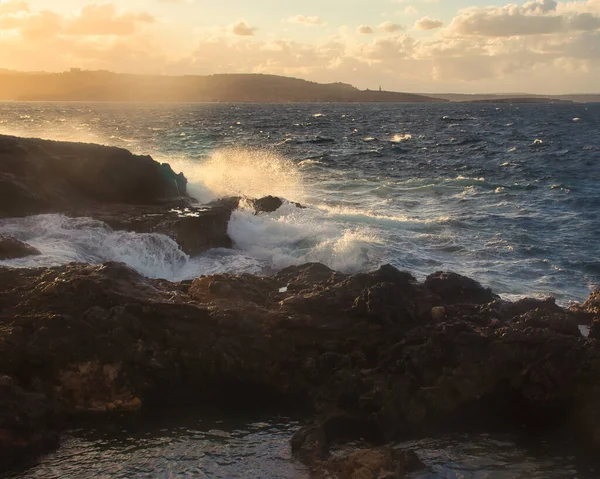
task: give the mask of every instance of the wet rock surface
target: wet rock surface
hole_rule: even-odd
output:
[[[5,260],[19,258],[41,254],[38,249],[9,236],[0,235],[0,260]]]
[[[184,252],[190,255],[197,255],[211,248],[232,248],[232,241],[227,232],[228,223],[232,212],[228,205],[216,204],[212,206],[196,206],[173,203],[166,206],[156,206],[152,205],[144,206],[119,205],[108,209],[103,208],[76,210],[66,213],[70,216],[90,217],[103,222],[114,230],[121,230],[142,233],[152,233],[163,234],[174,240]]]
[[[273,212],[277,210],[288,201],[282,198],[269,195],[261,198],[248,200],[249,205],[254,209],[256,213],[268,213]],[[290,202],[290,204],[294,205],[296,208],[305,209],[306,207],[299,203],[295,202]]]
[[[158,163],[148,156],[135,155],[124,149],[98,145],[22,138],[0,135],[0,216],[23,216],[40,213],[61,212],[68,208],[112,204],[152,204],[162,200],[186,195],[186,178],[181,174],[176,174],[168,164]]]
[[[560,308],[551,301],[504,302],[460,275],[446,275],[444,291],[470,285],[471,301],[462,293],[457,301],[389,265],[367,274],[345,275],[317,263],[288,268],[273,277],[222,274],[179,283],[145,278],[120,263],[108,263],[102,266],[75,264],[55,268],[25,269],[0,268],[0,371],[3,399],[10,407],[0,408],[1,458],[17,447],[31,455],[56,444],[52,440],[66,417],[83,413],[100,413],[182,405],[202,407],[203,402],[215,402],[236,409],[254,404],[264,408],[293,404],[312,411],[316,420],[298,432],[292,442],[293,451],[315,471],[330,471],[333,477],[355,477],[348,470],[362,470],[366,477],[401,477],[396,453],[377,449],[383,443],[422,432],[454,417],[478,423],[485,416],[532,428],[561,426],[593,444],[600,439],[600,350],[596,339],[586,339],[577,334],[577,313]],[[344,460],[330,455],[331,446],[361,439],[371,445],[372,455],[355,455]],[[444,306],[445,317],[432,317],[432,309]],[[378,458],[376,468],[368,457]]]

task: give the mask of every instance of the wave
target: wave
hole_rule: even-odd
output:
[[[334,269],[345,272],[357,272],[380,264],[377,251],[378,237],[369,231],[368,225],[348,227],[332,222],[317,209],[299,209],[287,202],[275,213],[256,215],[253,209],[243,207],[233,212],[228,227],[228,233],[234,244],[234,249],[213,249],[195,257],[187,256],[171,238],[160,234],[145,234],[113,230],[102,222],[89,218],[71,218],[58,214],[40,215],[0,221],[0,233],[12,236],[39,249],[42,255],[3,261],[0,265],[12,267],[50,267],[75,262],[99,264],[109,261],[123,262],[144,276],[179,281],[204,275],[224,272],[268,274],[288,266],[312,262],[321,262]]]
[[[336,143],[336,140],[332,138],[317,136],[317,137],[305,139],[296,139],[292,141],[297,144],[327,144]]]
[[[203,160],[192,160],[186,157],[175,158],[171,157],[166,159],[175,171],[182,171],[188,180],[188,193],[202,203],[206,203],[217,198],[232,196],[244,196],[258,198],[269,195],[281,196],[289,200],[303,202],[305,197],[305,187],[301,172],[293,162],[271,151],[258,149],[236,148],[216,150],[207,158]]]
[[[41,252],[41,256],[33,256],[0,262],[1,265],[16,267],[47,267],[60,265],[72,262],[80,262],[98,264],[108,261],[124,262],[147,277],[173,279],[178,277],[183,268],[187,265],[189,258],[174,241],[166,236],[158,234],[144,234],[113,230],[102,222],[87,218],[71,218],[58,214],[48,214],[0,221],[0,233],[10,235],[35,247]]]
[[[240,209],[233,213],[228,228],[228,232],[236,248],[264,263],[267,269],[277,270],[288,266],[312,262],[321,262],[336,270],[347,272],[357,272],[377,263],[372,246],[378,241],[375,236],[360,228],[347,229],[316,219],[313,212],[301,211],[280,211],[267,215],[255,215],[252,210]]]
[[[298,167],[305,168],[311,167],[322,166],[326,164],[318,160],[308,159],[301,161],[298,163]]]
[[[391,137],[389,141],[392,143],[400,143],[408,141],[412,139],[413,135],[409,133],[405,134],[396,134]]]

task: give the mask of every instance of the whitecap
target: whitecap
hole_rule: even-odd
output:
[[[390,142],[395,143],[400,143],[408,141],[412,139],[413,138],[412,134],[408,133],[404,134],[396,134],[391,137]]]

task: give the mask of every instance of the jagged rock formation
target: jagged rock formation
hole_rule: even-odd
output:
[[[222,274],[180,283],[146,279],[120,263],[101,266],[75,264],[51,269],[0,269],[0,384],[10,405],[0,412],[0,449],[32,451],[54,443],[56,427],[65,414],[137,409],[217,401],[237,409],[253,402],[262,406],[295,403],[314,411],[317,422],[296,434],[292,449],[317,469],[325,467],[331,444],[365,437],[375,445],[409,435],[468,411],[473,420],[489,415],[531,424],[561,425],[594,442],[600,435],[600,350],[595,339],[583,339],[576,325],[579,313],[600,321],[594,308],[578,313],[562,310],[551,301],[503,302],[476,283],[458,275],[434,274],[422,283],[388,265],[370,274],[344,275],[317,263],[288,268],[273,277]],[[444,307],[445,318],[433,318],[432,308]]]
[[[0,234],[0,260],[3,260],[19,258],[40,254],[39,250],[14,238]]]
[[[135,155],[124,149],[91,144],[63,142],[35,139],[29,139],[0,135],[0,217],[13,216],[23,216],[40,213],[61,212],[74,207],[92,207],[100,205],[123,204],[133,205],[150,204],[172,199],[186,195],[186,180],[182,174],[175,174],[168,164],[160,164],[148,156]]]

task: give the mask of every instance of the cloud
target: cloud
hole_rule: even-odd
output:
[[[528,2],[522,6],[511,4],[501,7],[475,7],[465,10],[454,19],[450,25],[450,30],[453,34],[468,36],[501,37],[536,35],[543,35],[595,30],[600,28],[600,16],[591,12],[566,12],[558,13],[558,4],[553,0],[540,0]],[[587,5],[593,5],[596,0],[590,0]]]
[[[388,21],[381,23],[378,27],[379,30],[389,33],[392,33],[397,32],[403,30],[402,26],[392,22]]]
[[[373,29],[370,26],[366,25],[359,25],[361,26],[357,27],[357,33],[364,35],[370,35],[374,33]]]
[[[29,12],[29,6],[26,0],[8,0],[6,1],[0,2],[0,15],[12,14],[22,12]]]
[[[48,10],[44,10],[40,12],[30,12],[25,2],[10,2],[21,4],[16,15],[9,11],[0,11],[0,28],[8,30],[17,30],[24,38],[34,38],[53,37],[58,35],[99,36],[111,35],[116,36],[125,36],[134,34],[142,24],[152,24],[155,20],[153,16],[145,12],[136,13],[128,12],[118,12],[114,4],[89,4],[85,6],[75,14],[70,16],[63,16]]]
[[[415,15],[419,13],[418,9],[415,7],[411,5],[409,5],[404,8],[403,13],[407,15]]]
[[[228,26],[187,32],[177,30],[182,25],[158,21],[150,11],[121,9],[113,4],[89,4],[69,13],[34,8],[34,4],[20,0],[0,1],[0,65],[10,69],[33,70],[65,70],[71,67],[145,73],[198,74],[254,72],[295,76],[322,82],[351,82],[362,88],[375,88],[381,83],[389,90],[436,91],[491,91],[496,90],[535,91],[596,90],[600,76],[600,0],[561,1],[541,0],[495,7],[474,7],[460,11],[433,36],[404,34],[399,25],[388,21],[376,27],[365,25],[360,37],[349,27],[332,29],[329,37],[305,36],[303,40],[294,41],[272,35],[255,35],[256,28],[241,20]],[[415,28],[423,27],[436,20],[423,17],[414,24]]]
[[[296,15],[287,19],[288,23],[293,23],[303,25],[311,26],[320,25],[322,22],[319,16],[314,16]]]
[[[69,22],[65,29],[65,33],[76,35],[132,35],[137,29],[139,24],[144,24],[153,23],[155,20],[153,16],[146,12],[138,13],[127,12],[119,13],[114,4],[88,4],[82,8],[77,16]]]
[[[255,27],[251,27],[243,21],[239,21],[229,27],[229,31],[235,35],[242,36],[253,36],[257,28]]]
[[[415,23],[415,28],[419,30],[423,30],[424,31],[437,29],[443,27],[444,23],[441,21],[432,19],[426,16],[422,18]]]

